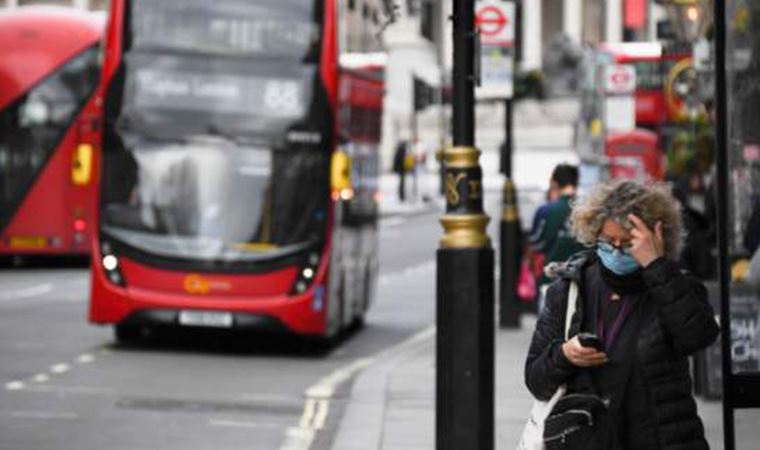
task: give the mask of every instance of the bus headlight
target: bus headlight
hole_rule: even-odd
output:
[[[113,255],[108,254],[110,255],[105,255],[102,260],[102,263],[105,270],[109,272],[114,271],[118,268],[118,259]]]
[[[118,257],[112,253],[111,246],[106,242],[104,242],[101,247],[102,255],[101,264],[109,281],[116,285],[124,287],[126,285],[125,280],[121,272]]]
[[[316,252],[313,252],[309,254],[305,263],[301,268],[294,282],[291,292],[293,294],[300,294],[304,293],[315,279],[320,259],[320,254]]]

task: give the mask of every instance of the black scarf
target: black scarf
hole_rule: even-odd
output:
[[[633,273],[625,275],[618,275],[606,268],[601,262],[597,260],[600,268],[600,272],[604,281],[613,292],[621,296],[634,295],[638,295],[643,293],[647,290],[643,277],[643,269],[639,268]]]

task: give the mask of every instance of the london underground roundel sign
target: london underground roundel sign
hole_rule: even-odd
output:
[[[494,0],[482,0],[475,3],[475,20],[481,36],[481,40],[483,44],[503,45],[513,45],[515,34],[515,10],[513,2]]]

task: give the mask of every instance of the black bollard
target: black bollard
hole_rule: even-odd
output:
[[[511,180],[506,178],[504,184],[502,202],[502,214],[500,228],[500,256],[499,323],[501,328],[520,328],[520,307],[517,294],[517,286],[522,258],[522,234],[519,217],[516,190]]]

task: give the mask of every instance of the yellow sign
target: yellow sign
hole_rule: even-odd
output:
[[[93,154],[94,150],[92,145],[81,143],[76,147],[72,162],[72,169],[71,176],[73,184],[79,186],[88,185],[91,179],[93,160]]]
[[[37,236],[11,236],[9,244],[11,248],[28,249],[34,249],[45,248],[47,245],[47,240],[45,237]]]
[[[351,177],[351,159],[345,151],[341,150],[338,150],[333,153],[331,163],[331,184],[333,190],[339,191],[352,188]]]

